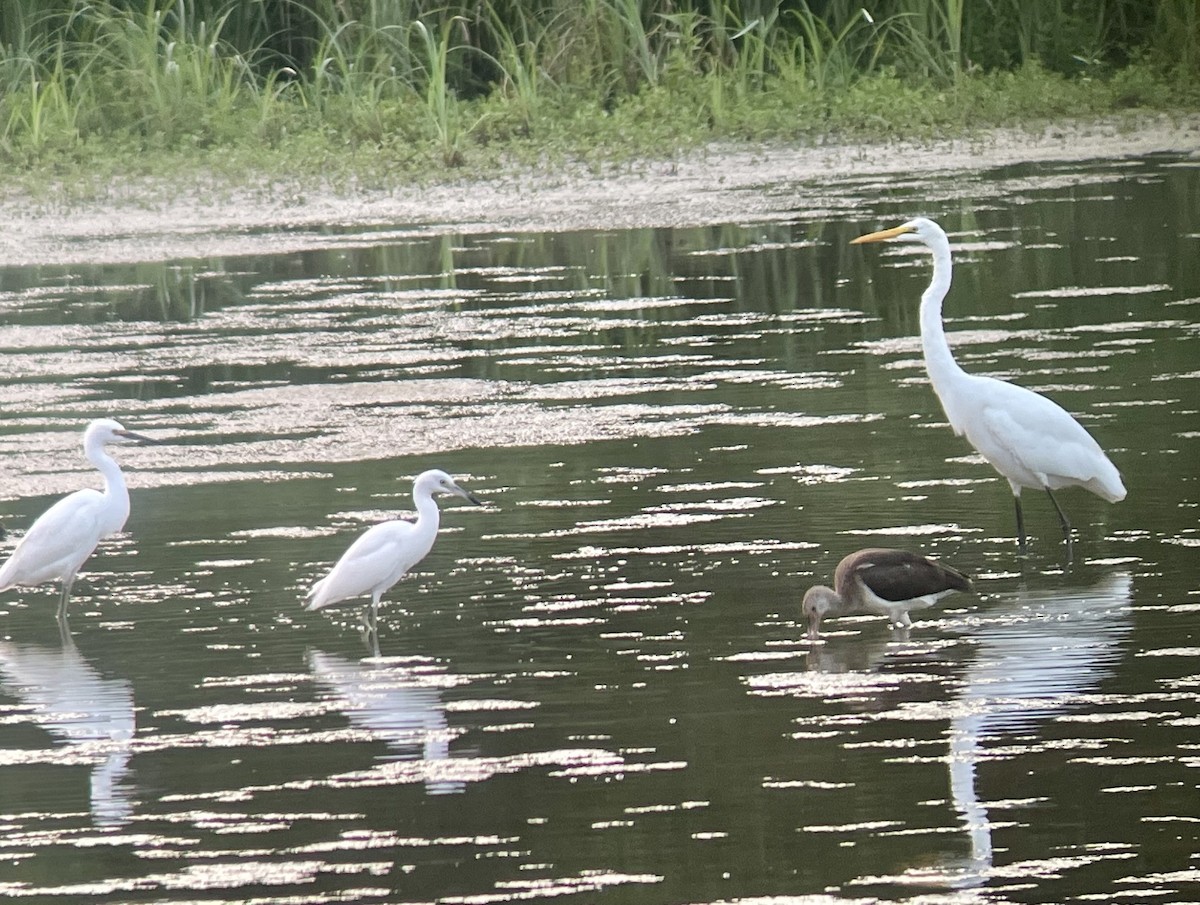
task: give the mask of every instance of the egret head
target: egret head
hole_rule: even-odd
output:
[[[112,418],[103,418],[92,421],[88,426],[84,435],[84,447],[91,447],[134,442],[139,443],[152,443],[156,441],[124,428],[122,424]]]
[[[802,604],[802,611],[808,623],[808,630],[807,635],[810,640],[817,640],[819,636],[819,627],[822,620],[829,613],[839,611],[841,604],[841,600],[834,590],[826,586],[817,585],[808,589],[804,596]]]
[[[431,469],[420,474],[414,482],[415,490],[426,489],[431,493],[445,493],[459,496],[476,505],[481,505],[480,501],[472,494],[457,484],[449,474],[439,469]]]
[[[927,218],[918,217],[892,228],[870,233],[851,240],[851,244],[861,244],[894,240],[916,242],[930,246],[936,243],[944,243],[948,241],[945,233],[937,223]]]

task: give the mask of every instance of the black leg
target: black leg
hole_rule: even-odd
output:
[[[1065,537],[1069,540],[1071,531],[1071,525],[1067,517],[1055,498],[1049,488],[1046,488],[1046,492],[1054,506],[1059,517],[1061,526]]]
[[[1020,551],[1024,552],[1027,546],[1027,539],[1024,525],[1023,514],[1020,498],[1019,496],[1014,496],[1019,543]]]
[[[1052,502],[1058,514],[1063,533],[1065,548],[1065,561],[1068,566],[1072,563],[1073,557],[1073,538],[1071,525],[1064,512],[1048,487],[1046,491]]]

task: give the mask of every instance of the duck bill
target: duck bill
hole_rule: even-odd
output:
[[[885,241],[913,231],[912,227],[904,225],[892,228],[867,234],[854,239],[848,244],[861,244]]]

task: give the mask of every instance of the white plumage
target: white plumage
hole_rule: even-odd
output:
[[[86,458],[99,470],[104,480],[104,490],[84,489],[62,498],[37,519],[0,570],[0,592],[19,585],[34,585],[56,580],[62,583],[58,616],[64,618],[72,586],[78,572],[102,539],[121,531],[129,514],[129,497],[123,475],[117,463],[105,450],[106,445],[130,442],[154,442],[147,438],[127,430],[117,420],[97,419],[85,430],[83,444]]]
[[[1059,516],[1065,539],[1070,540],[1070,523],[1051,491],[1078,485],[1111,502],[1123,500],[1127,493],[1118,471],[1092,436],[1062,407],[1038,393],[992,377],[968,374],[957,364],[947,342],[942,321],[942,303],[950,287],[952,265],[949,241],[940,226],[927,218],[917,218],[893,228],[865,235],[853,240],[852,245],[896,239],[922,243],[933,253],[933,278],[921,298],[920,317],[922,342],[927,373],[955,434],[964,435],[975,449],[1008,481],[1014,495],[1020,546],[1025,547],[1026,539],[1020,499],[1021,488],[1046,490]]]
[[[306,597],[308,610],[316,610],[365,595],[371,595],[370,618],[374,624],[381,596],[429,553],[436,538],[440,519],[439,509],[433,497],[436,492],[454,494],[478,505],[479,501],[445,472],[437,469],[424,472],[415,479],[413,495],[418,515],[415,522],[396,520],[374,525],[354,542],[326,576],[314,585]]]

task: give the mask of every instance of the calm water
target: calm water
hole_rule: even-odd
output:
[[[1200,569],[1200,341],[1200,163],[1156,158],[836,184],[763,186],[796,199],[791,218],[702,229],[530,235],[419,235],[398,225],[339,234],[309,253],[149,265],[1,270],[0,516],[13,542],[58,494],[96,482],[77,449],[82,422],[109,413],[172,444],[119,451],[134,491],[128,533],[101,546],[77,584],[68,638],[59,637],[51,587],[6,592],[0,604],[0,895],[46,901],[215,903],[820,902],[1196,901],[1200,880]],[[1130,497],[1114,506],[1076,490],[1059,496],[1079,531],[1070,563],[1045,496],[1026,494],[1031,554],[1017,557],[1009,489],[947,426],[925,378],[915,333],[928,256],[890,247],[849,248],[850,237],[921,213],[938,218],[955,240],[957,272],[945,315],[961,364],[1050,393],[1092,430],[1125,475]],[[385,599],[377,654],[360,638],[354,611],[303,613],[302,593],[366,526],[410,506],[411,476],[434,465],[451,471],[488,503],[479,509],[448,499],[434,553]],[[928,551],[976,576],[978,593],[951,598],[902,636],[877,620],[834,620],[823,645],[805,643],[798,597],[852,549],[879,544]]]

